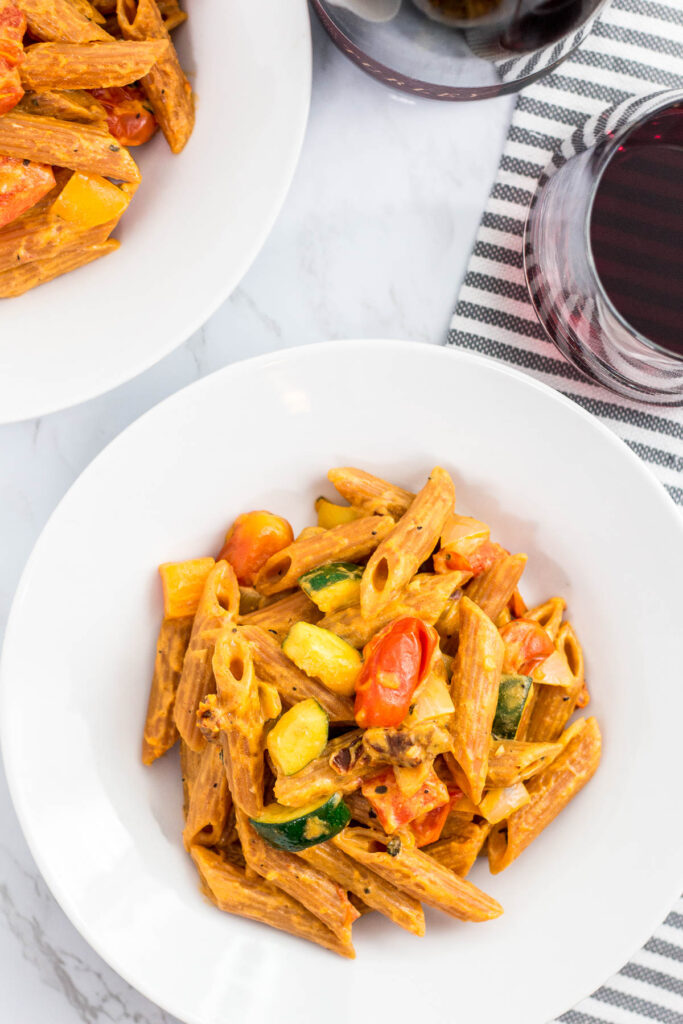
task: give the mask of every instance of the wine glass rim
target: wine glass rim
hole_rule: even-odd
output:
[[[588,267],[595,281],[596,289],[614,317],[637,341],[650,350],[677,362],[683,362],[683,356],[661,346],[644,335],[617,309],[606,290],[596,266],[591,239],[591,224],[594,204],[604,173],[610,164],[619,145],[635,131],[654,117],[670,108],[683,105],[683,88],[652,94],[651,98],[653,102],[637,117],[614,132],[601,157],[601,165],[593,183],[586,211],[584,229]],[[657,97],[661,97],[661,102],[656,103]]]

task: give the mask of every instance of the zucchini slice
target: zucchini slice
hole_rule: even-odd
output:
[[[309,676],[319,679],[331,692],[350,697],[355,691],[355,683],[361,667],[361,656],[357,650],[330,630],[300,620],[291,628],[282,645],[283,651],[297,667]]]
[[[266,746],[277,772],[281,775],[293,775],[322,754],[328,739],[328,716],[318,702],[311,697],[296,704],[283,714],[268,734]]]
[[[517,737],[524,712],[531,697],[533,680],[531,676],[521,675],[503,675],[500,682],[497,707],[492,728],[492,735],[497,739],[508,739],[513,740]]]
[[[272,845],[293,852],[298,852],[316,844],[324,842],[339,833],[350,821],[350,812],[339,792],[298,808],[287,807],[277,803],[272,803],[266,807],[258,818],[250,820],[255,830]]]
[[[306,595],[325,613],[343,609],[360,602],[360,585],[363,572],[363,567],[350,562],[337,561],[312,569],[299,578],[299,585]]]

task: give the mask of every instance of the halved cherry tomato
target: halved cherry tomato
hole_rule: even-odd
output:
[[[393,768],[389,767],[362,783],[361,791],[373,808],[381,825],[385,832],[391,833],[417,819],[421,819],[434,810],[445,807],[444,822],[448,813],[450,802],[449,790],[432,769],[415,794],[408,796],[402,792],[396,781]]]
[[[109,133],[125,146],[135,146],[148,142],[156,128],[156,119],[142,89],[134,84],[123,87],[115,87],[92,89],[91,94],[102,103],[106,110]]]
[[[501,628],[500,634],[505,644],[505,652],[503,664],[503,672],[511,674],[530,674],[533,669],[551,655],[555,649],[552,641],[540,624],[532,620],[520,618],[508,623]]]
[[[407,715],[413,693],[428,673],[432,656],[438,642],[438,635],[435,630],[416,617],[403,617],[392,622],[376,635],[364,648],[364,662],[356,683],[355,714],[357,724],[363,728],[374,726],[394,727],[399,725]]]
[[[489,540],[474,540],[466,544],[461,543],[458,550],[446,547],[439,550],[434,557],[433,562],[435,571],[442,573],[458,570],[470,571],[475,577],[487,570],[497,561],[508,553],[502,546]]]
[[[6,113],[16,105],[24,94],[17,67],[24,59],[23,39],[26,29],[26,17],[14,4],[0,1],[0,114]]]
[[[224,544],[218,556],[218,560],[226,559],[233,567],[239,583],[244,586],[252,586],[259,571],[269,558],[293,542],[293,531],[287,520],[267,511],[260,510],[239,515],[226,535]]]
[[[55,186],[55,180],[52,168],[47,165],[0,155],[0,227],[8,224],[34,205]]]
[[[417,847],[422,847],[438,841],[450,812],[453,807],[463,795],[459,788],[448,786],[448,802],[440,807],[431,810],[410,822],[408,827],[414,836]]]

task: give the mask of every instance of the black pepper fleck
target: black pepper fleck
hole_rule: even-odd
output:
[[[385,785],[380,785],[376,787],[375,788],[375,793],[380,794],[385,794],[389,788]]]

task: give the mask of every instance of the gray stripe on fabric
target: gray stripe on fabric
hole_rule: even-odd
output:
[[[547,337],[543,328],[533,315],[533,319],[526,319],[504,311],[462,300],[457,306],[457,315],[461,316],[480,323],[502,328],[529,338],[545,341]]]
[[[658,53],[663,53],[676,59],[683,59],[683,45],[673,40],[613,24],[608,24],[603,21],[598,21],[593,30],[596,36]]]
[[[508,137],[508,141],[518,142],[528,146],[535,147],[547,153],[555,149],[561,144],[562,140],[559,136],[551,136],[543,133],[535,132],[529,129],[514,125],[509,128]]]
[[[527,95],[521,94],[518,99],[516,109],[549,120],[556,121],[562,124],[572,127],[583,125],[590,119],[591,115],[573,108],[535,99]]]
[[[519,175],[523,177],[529,177],[536,181],[546,165],[524,160],[504,154],[501,158],[499,166],[501,170]]]
[[[491,193],[491,198],[499,199],[510,202],[527,207],[530,203],[533,195],[533,191],[502,183],[496,182],[492,188]]]
[[[683,1024],[683,1014],[641,998],[604,986],[599,989],[593,994],[592,998],[612,1006],[623,1009],[631,1013],[638,1014],[652,1020],[658,1021],[662,1024]]]
[[[666,990],[678,995],[683,996],[683,980],[674,977],[659,971],[656,971],[637,963],[629,962],[618,972],[622,975],[655,987]]]
[[[683,82],[683,75],[677,74],[642,63],[616,56],[599,53],[595,51],[579,50],[575,56],[575,62],[583,66],[613,71],[643,80],[653,84],[657,84],[667,89],[677,89]]]
[[[557,1019],[565,1024],[605,1024],[600,1019],[592,1015],[574,1010],[570,1010]]]
[[[679,929],[683,929],[683,915],[676,912],[672,911],[667,917],[664,923],[665,924]]]
[[[569,380],[580,381],[584,379],[578,371],[570,364],[562,360],[540,355],[525,349],[518,349],[510,345],[466,331],[455,330],[450,332],[451,343],[500,359],[513,365],[528,369],[536,370]]]
[[[645,950],[678,962],[683,963],[683,948],[653,936],[644,946]]]
[[[556,72],[544,80],[544,85],[566,94],[574,95],[595,100],[609,104],[616,104],[622,102],[631,96],[631,92],[604,85],[588,79],[573,79]]]
[[[506,215],[496,214],[486,211],[482,218],[481,224],[486,227],[497,230],[520,237],[524,234],[525,219],[511,217]]]
[[[673,8],[671,6],[649,0],[620,0],[618,7],[623,11],[661,20],[668,23],[675,24],[679,24],[683,23],[682,10]]]
[[[521,252],[501,246],[498,246],[491,243],[479,240],[476,243],[473,251],[476,256],[493,260],[499,263],[515,267],[521,269],[523,266],[523,257]]]
[[[515,283],[502,278],[473,271],[468,271],[463,283],[468,286],[492,294],[501,295],[519,302],[530,304],[531,300],[526,286]]]
[[[672,499],[676,504],[683,505],[683,489],[664,484],[665,488]]]
[[[640,409],[634,409],[603,400],[581,395],[571,394],[569,397],[594,415],[625,423],[648,430],[683,440],[683,425],[654,414],[648,413]]]
[[[626,440],[626,444],[642,459],[645,461],[676,472],[683,472],[683,456],[677,455],[637,442]]]

